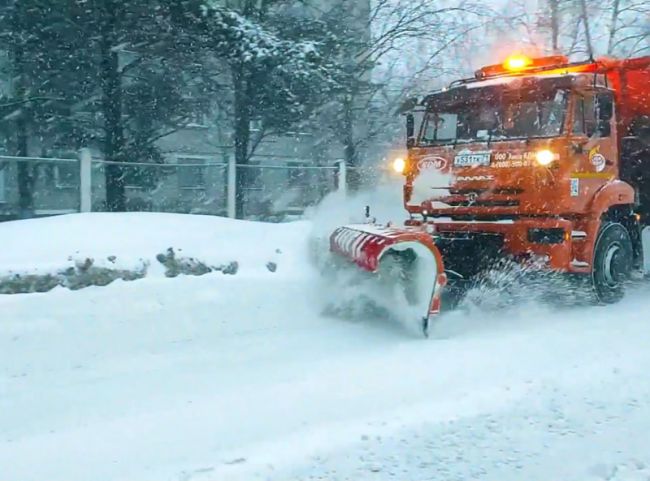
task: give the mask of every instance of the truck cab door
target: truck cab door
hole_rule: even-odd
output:
[[[571,175],[573,186],[571,195],[578,198],[578,203],[586,206],[595,192],[604,184],[618,175],[618,152],[616,138],[614,102],[613,94],[608,91],[590,91],[576,96],[574,100],[572,133],[573,141],[573,168]]]

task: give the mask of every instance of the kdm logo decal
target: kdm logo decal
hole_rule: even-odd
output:
[[[605,168],[607,162],[605,158],[600,152],[600,146],[597,146],[590,150],[589,156],[590,162],[594,167],[597,172],[602,172]]]
[[[418,163],[418,169],[421,171],[429,169],[443,170],[448,166],[448,161],[444,158],[436,156],[426,157],[421,159]]]

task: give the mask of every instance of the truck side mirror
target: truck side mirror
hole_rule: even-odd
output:
[[[597,121],[598,125],[597,128],[598,132],[601,137],[607,137],[611,135],[611,120],[613,116],[614,104],[612,95],[609,93],[601,93],[596,96],[596,101]]]
[[[410,113],[406,115],[406,130],[407,144],[407,148],[412,148],[415,144],[415,122],[414,115]]]

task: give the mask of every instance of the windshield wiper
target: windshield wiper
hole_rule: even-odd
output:
[[[488,135],[487,146],[489,149],[492,140],[493,134],[493,133],[495,129],[489,129],[488,131]]]
[[[494,132],[498,127],[501,123],[497,113],[494,124],[492,128],[488,130],[488,136],[487,147],[489,148],[491,143]]]

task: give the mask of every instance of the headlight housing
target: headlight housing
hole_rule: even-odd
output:
[[[555,153],[547,149],[546,149],[535,152],[535,157],[537,164],[544,167],[550,166],[558,157]]]
[[[404,158],[399,157],[395,159],[394,158],[393,164],[392,166],[394,171],[399,174],[403,174],[406,168],[406,162]]]

